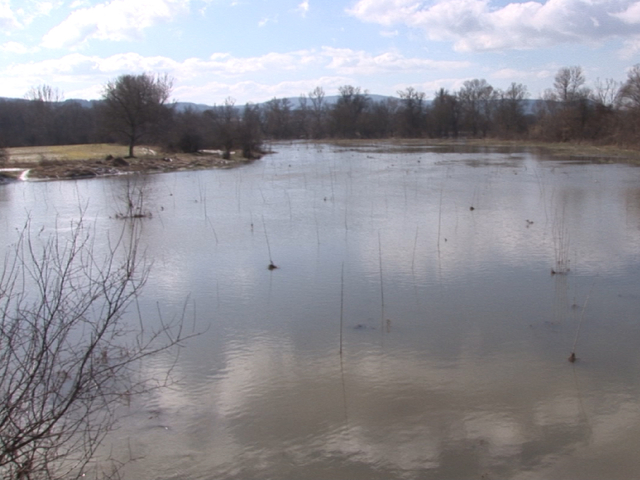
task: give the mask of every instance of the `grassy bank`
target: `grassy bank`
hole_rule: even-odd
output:
[[[104,159],[110,155],[113,157],[125,157],[128,153],[128,147],[120,145],[110,144],[87,144],[83,145],[44,146],[36,147],[25,147],[11,148],[7,149],[9,154],[9,165],[19,165],[23,166],[36,165],[40,163],[54,161],[87,161]],[[136,147],[135,152],[136,156],[147,157],[157,155],[162,152],[158,152],[150,147]]]
[[[2,172],[3,179],[25,178],[22,172],[27,171],[28,179],[67,179],[90,178],[98,176],[116,175],[126,173],[157,173],[169,171],[232,167],[248,161],[236,153],[229,159],[223,159],[219,153],[214,151],[194,154],[177,154],[166,152],[154,146],[140,146],[135,149],[136,158],[126,158],[128,147],[114,144],[89,144],[81,145],[7,148],[9,156],[3,167],[19,170]]]
[[[556,143],[521,140],[475,139],[402,139],[358,140],[346,139],[344,140],[328,140],[324,142],[348,148],[369,145],[391,145],[398,146],[456,148],[471,147],[521,150],[528,149],[541,152],[551,156],[561,158],[580,159],[602,162],[609,162],[640,163],[640,150],[607,145],[605,146],[586,143]]]

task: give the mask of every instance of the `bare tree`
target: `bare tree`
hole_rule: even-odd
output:
[[[510,86],[505,90],[498,90],[497,95],[498,99],[494,116],[494,123],[496,131],[501,135],[509,138],[523,134],[527,128],[526,115],[524,109],[524,104],[527,94],[527,90],[526,86],[512,82]]]
[[[56,88],[43,84],[29,88],[24,98],[28,100],[26,112],[29,125],[33,135],[32,141],[37,144],[44,145],[60,144],[56,134],[57,128],[59,122],[56,122],[57,113],[60,108],[60,103],[63,99],[63,95],[61,91]]]
[[[416,138],[421,137],[426,128],[426,116],[425,93],[417,91],[412,87],[407,87],[406,90],[397,92],[401,100],[398,112],[399,118],[399,132],[401,136]]]
[[[261,151],[262,140],[260,118],[260,110],[258,106],[249,103],[245,105],[240,123],[238,127],[238,140],[239,144],[242,149],[242,156],[247,159],[252,159],[259,155]]]
[[[457,138],[459,132],[460,110],[460,105],[457,96],[451,94],[446,90],[442,88],[436,92],[432,103],[431,114],[433,123],[432,128],[432,135],[439,137],[447,137],[451,136]]]
[[[36,86],[30,87],[25,96],[26,100],[48,103],[55,103],[63,101],[65,95],[58,89],[45,84]]]
[[[554,79],[554,89],[553,93],[556,100],[565,103],[575,102],[585,98],[589,95],[589,91],[584,85],[586,81],[581,66],[562,67],[557,73]]]
[[[55,233],[51,236],[31,233],[28,221],[16,244],[6,256],[0,279],[0,476],[6,480],[75,479],[83,476],[83,469],[91,459],[117,418],[117,405],[129,403],[131,397],[164,385],[169,379],[141,378],[140,361],[175,346],[184,338],[181,327],[182,321],[163,323],[153,331],[142,329],[142,319],[135,323],[126,317],[127,308],[139,295],[150,269],[138,255],[138,236],[133,224],[127,226],[103,256],[95,248],[88,228],[81,221],[72,225],[70,234]]]
[[[376,102],[372,102],[360,121],[360,131],[363,137],[368,138],[387,138],[393,136],[396,129],[396,123],[399,107],[399,101],[394,98],[387,98],[382,101]]]
[[[306,94],[302,93],[299,97],[298,102],[298,107],[292,111],[293,122],[295,126],[293,134],[298,138],[309,138],[309,124],[310,110],[308,104],[308,98]]]
[[[636,64],[628,72],[626,81],[625,81],[620,90],[619,98],[621,106],[628,109],[640,109],[640,64]]]
[[[564,142],[573,140],[592,139],[594,134],[592,126],[595,119],[593,106],[589,100],[591,93],[589,89],[584,86],[586,80],[581,67],[577,66],[560,68],[554,79],[554,88],[546,90],[543,96],[544,106],[538,112],[538,119],[536,127],[539,136],[546,140],[560,141]]]
[[[637,145],[639,136],[640,128],[640,64],[636,64],[628,71],[626,80],[620,89],[618,100],[619,110],[621,119],[620,123],[619,134],[624,143],[631,143]]]
[[[272,138],[279,139],[290,138],[293,130],[292,118],[293,120],[291,101],[285,98],[283,99],[274,98],[264,105],[264,126],[265,134]]]
[[[472,79],[474,80],[465,81],[457,96],[459,101],[462,114],[462,120],[465,127],[470,131],[473,136],[480,134],[486,136],[491,120],[492,110],[495,105],[496,94],[492,86],[487,83],[485,79]]]
[[[334,134],[341,137],[348,138],[355,138],[361,136],[359,121],[362,114],[369,105],[370,101],[367,91],[362,92],[360,88],[349,85],[339,86],[339,97],[336,103],[331,110],[331,117],[333,124]]]
[[[209,132],[206,131],[206,123],[202,113],[189,107],[184,110],[175,114],[173,120],[173,143],[168,146],[176,148],[185,153],[194,153],[204,148],[206,144],[205,139]]]
[[[313,138],[318,139],[324,137],[325,133],[325,119],[327,110],[325,98],[325,93],[322,87],[318,86],[308,94],[308,98],[311,104],[311,108],[310,112],[312,117],[311,133]]]
[[[615,80],[610,78],[608,79],[602,80],[598,78],[594,83],[594,88],[591,92],[590,98],[593,102],[602,107],[609,109],[613,109],[618,101],[620,96],[621,84]]]
[[[227,97],[224,104],[205,111],[205,116],[211,126],[211,135],[215,145],[223,150],[223,158],[230,159],[231,151],[237,142],[239,118],[238,110],[235,106],[235,100],[231,97]]]
[[[173,79],[166,75],[155,76],[150,74],[143,74],[139,75],[122,75],[115,80],[108,82],[104,88],[103,95],[103,118],[106,126],[109,131],[124,138],[127,142],[129,147],[129,157],[134,157],[134,147],[143,139],[155,133],[159,125],[168,113],[166,105],[169,100],[173,86]]]

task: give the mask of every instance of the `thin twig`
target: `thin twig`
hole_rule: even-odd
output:
[[[339,352],[341,356],[343,352],[343,318],[344,296],[344,262],[342,263],[341,278],[341,294],[340,317],[340,347]]]
[[[441,185],[440,196],[439,206],[438,227],[438,234],[437,245],[438,253],[440,252],[440,248],[441,226],[441,220],[442,208],[443,190],[444,184]]]
[[[412,272],[414,272],[416,251],[417,247],[418,235],[419,226],[416,226],[416,232],[414,241],[414,245],[412,259]]]
[[[263,227],[265,235],[269,258],[270,262],[270,266],[272,266],[274,265],[271,253],[271,251],[268,236],[266,226],[264,219],[264,216],[262,216],[262,219]]]
[[[383,279],[382,257],[381,246],[381,242],[380,233],[378,230],[379,257],[379,268],[380,280],[381,302],[381,327],[384,328],[384,302]]]

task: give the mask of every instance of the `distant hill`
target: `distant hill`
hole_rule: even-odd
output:
[[[176,102],[175,106],[178,111],[183,111],[187,109],[191,109],[197,112],[201,112],[215,107],[214,105],[210,105],[187,102]],[[300,96],[294,97],[277,98],[280,100],[288,100],[292,108],[296,109],[300,107]],[[387,99],[396,98],[394,97],[372,94],[365,95],[375,102],[379,102]],[[324,101],[326,105],[334,105],[340,97],[339,95],[334,95],[332,96],[325,96]],[[256,104],[260,106],[267,104],[270,101],[265,101]],[[243,108],[245,104],[238,104],[234,105],[238,108]],[[310,100],[308,100],[306,105],[310,105]]]
[[[175,107],[177,111],[182,112],[189,109],[199,113],[213,108],[212,106],[204,104],[200,104],[189,102],[176,102]]]
[[[175,102],[175,108],[180,112],[190,109],[199,113],[214,108],[216,105],[211,105],[189,102]],[[534,114],[538,105],[543,101],[537,99],[524,99],[525,114]],[[98,100],[67,99],[60,103],[77,103],[85,108],[90,108],[102,101]],[[391,99],[401,101],[397,97],[372,94],[366,94],[375,103]],[[335,105],[340,97],[339,95],[325,96],[324,99],[325,105]],[[296,109],[300,107],[300,97],[285,97],[290,103],[292,108]],[[27,100],[20,98],[0,97],[0,101],[5,101],[26,102]],[[240,109],[244,107],[244,104],[236,104],[236,108]],[[433,100],[426,100],[425,104],[429,106]],[[261,106],[267,104],[267,101],[256,104]],[[310,100],[308,100],[306,105],[310,106]]]
[[[65,104],[75,103],[85,108],[90,108],[96,104],[100,102],[100,100],[94,100],[72,99],[68,99],[56,103]],[[29,100],[22,98],[0,97],[0,101],[13,102],[17,102],[21,103],[28,102]]]

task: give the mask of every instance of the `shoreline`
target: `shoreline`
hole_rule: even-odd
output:
[[[87,154],[87,158],[74,158],[74,152],[59,153],[73,149],[65,147],[39,147],[33,149],[23,148],[10,149],[10,158],[0,170],[0,184],[15,181],[45,181],[86,179],[129,174],[147,174],[218,168],[231,168],[250,163],[260,158],[260,154],[256,154],[254,158],[247,159],[233,152],[229,159],[222,158],[221,152],[211,151],[189,154],[170,154],[156,151],[147,147],[140,147],[141,154],[133,158],[128,158],[108,154],[102,158],[91,158],[91,153]],[[84,145],[83,150],[87,153],[92,149],[92,145]],[[120,153],[121,147],[111,147],[115,154]],[[103,145],[97,145],[95,149],[99,152],[105,149]],[[33,154],[36,149],[39,153]]]
[[[137,147],[137,157],[127,158],[121,155],[127,148],[119,145],[97,144],[87,145],[9,148],[9,159],[0,170],[0,184],[16,181],[45,181],[85,179],[128,174],[147,174],[220,168],[232,168],[253,162],[272,151],[256,153],[255,158],[247,159],[234,152],[229,159],[224,159],[221,152],[208,150],[195,153],[170,154],[148,146]],[[482,139],[391,139],[333,139],[292,141],[310,144],[330,144],[355,148],[367,145],[386,145],[433,148],[459,148],[530,149],[540,151],[559,159],[600,163],[627,163],[640,165],[640,151],[611,146],[598,146],[590,144],[555,143]]]
[[[609,160],[618,160],[622,162],[640,164],[640,150],[610,145],[598,145],[587,143],[560,143],[525,140],[477,139],[458,138],[454,139],[406,139],[391,138],[387,139],[330,139],[309,141],[313,143],[327,143],[345,147],[352,146],[362,146],[368,144],[391,144],[395,146],[405,145],[413,147],[454,148],[472,147],[477,148],[513,149],[528,149],[542,152],[555,157]]]

